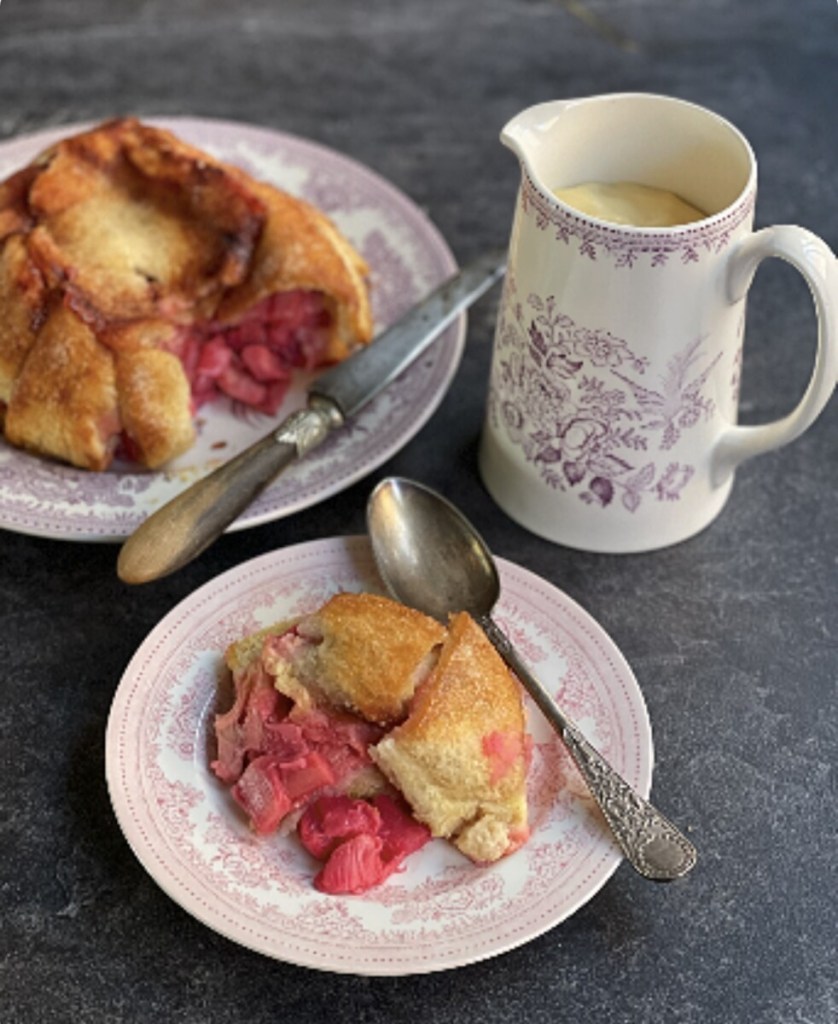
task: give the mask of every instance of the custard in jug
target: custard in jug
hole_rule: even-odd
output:
[[[706,214],[688,203],[672,192],[633,182],[618,182],[614,183],[591,182],[554,190],[556,197],[580,212],[609,222],[638,227],[669,227],[693,222],[704,218]]]

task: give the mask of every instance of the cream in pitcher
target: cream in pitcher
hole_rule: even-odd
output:
[[[669,227],[696,221],[704,218],[706,214],[670,191],[633,182],[587,182],[581,184],[555,189],[554,196],[578,211],[609,222],[643,227]]]
[[[542,104],[523,112],[505,127],[501,138],[520,158],[522,175],[510,240],[507,276],[498,315],[486,416],[480,450],[480,472],[491,495],[512,518],[539,535],[575,548],[606,552],[646,551],[681,541],[707,526],[725,505],[738,463],[795,439],[815,420],[833,391],[838,371],[838,272],[834,255],[818,237],[795,225],[752,230],[757,164],[747,140],[726,120],[693,104],[659,95],[621,94]],[[786,259],[807,279],[818,314],[818,351],[809,385],[797,406],[782,420],[758,426],[736,425],[747,291],[758,265],[769,255]]]

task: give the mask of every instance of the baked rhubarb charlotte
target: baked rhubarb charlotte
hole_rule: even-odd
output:
[[[221,394],[269,416],[277,411],[294,372],[340,361],[373,336],[365,261],[329,219],[315,207],[214,158],[162,129],[126,117],[64,139],[0,184],[0,410],[4,434],[11,444],[91,470],[105,470],[117,453],[155,469],[190,447],[195,437],[195,409]]]
[[[210,765],[217,778],[228,787],[255,835],[263,837],[295,828],[305,849],[324,864],[313,881],[324,892],[360,893],[383,881],[433,837],[449,840],[469,859],[484,866],[512,853],[529,838],[526,780],[531,751],[520,687],[475,621],[466,612],[453,616],[446,626],[413,609],[376,594],[337,593],[315,612],[244,637],[230,646],[224,655],[235,692],[230,706],[215,718],[216,756]]]

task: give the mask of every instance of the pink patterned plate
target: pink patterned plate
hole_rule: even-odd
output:
[[[591,898],[614,872],[621,858],[566,752],[534,707],[528,710],[534,753],[530,776],[531,838],[521,850],[493,866],[478,869],[443,840],[435,840],[408,860],[406,869],[361,897],[322,896],[311,885],[316,866],[293,836],[259,839],[250,833],[228,793],[207,768],[212,752],[211,727],[222,670],[221,651],[245,633],[313,609],[339,589],[381,591],[367,538],[351,537],[310,542],[261,556],[218,577],[174,608],[145,639],[127,668],[113,702],[107,730],[106,763],[111,799],[124,834],[140,861],[163,889],[186,910],[222,935],[270,957],[313,968],[367,975],[402,975],[454,968],[519,946],[558,924]],[[553,586],[524,569],[500,559],[503,594],[497,616],[541,678],[553,685],[558,699],[623,775],[647,796],[652,776],[652,740],[644,701],[633,674],[613,642],[587,613]]]
[[[331,216],[370,264],[374,315],[378,330],[388,325],[456,269],[456,261],[438,230],[410,199],[370,169],[319,144],[263,128],[235,123],[187,118],[149,119],[209,152],[316,204]],[[141,472],[126,463],[95,475],[25,454],[0,441],[0,528],[59,539],[83,541],[119,541],[131,533],[149,514],[189,484],[266,433],[276,423],[304,403],[306,380],[297,381],[274,419],[242,409],[222,399],[201,410],[198,440],[191,450],[162,472]],[[386,461],[422,428],[443,398],[459,364],[465,337],[466,319],[464,314],[426,353],[340,433],[284,474],[231,526],[231,530],[254,526],[304,509],[348,487]],[[77,124],[0,143],[0,180],[61,138],[85,127]]]

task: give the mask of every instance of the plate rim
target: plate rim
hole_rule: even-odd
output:
[[[356,534],[305,541],[263,553],[225,571],[194,590],[163,615],[142,640],[128,662],[114,694],[108,716],[105,740],[105,773],[111,805],[124,838],[148,875],[179,907],[207,927],[235,943],[274,960],[316,970],[360,976],[405,976],[445,971],[483,961],[527,944],[571,917],[603,888],[624,859],[615,843],[609,844],[594,867],[594,883],[583,883],[563,913],[546,917],[538,928],[528,927],[521,936],[507,935],[505,940],[471,953],[463,952],[444,960],[429,958],[429,962],[391,965],[385,956],[365,960],[363,968],[356,961],[343,965],[327,954],[322,962],[284,948],[270,947],[271,941],[247,940],[245,928],[234,922],[222,928],[217,915],[196,909],[195,900],[186,895],[175,871],[156,864],[152,849],[138,839],[139,828],[131,817],[130,796],[122,787],[119,773],[123,767],[119,752],[119,734],[132,701],[127,690],[140,668],[149,668],[150,654],[166,632],[190,607],[220,601],[225,591],[232,591],[224,603],[229,604],[248,575],[255,577],[252,586],[264,590],[264,580],[257,582],[257,574],[276,562],[340,547],[344,556],[350,556],[361,544],[369,555],[368,537]],[[569,595],[538,574],[505,558],[497,557],[500,573],[515,573],[522,579],[530,578],[557,596],[559,600],[607,651],[614,664],[628,700],[637,716],[638,737],[637,754],[642,774],[636,785],[639,792],[648,798],[654,770],[654,745],[647,705],[638,681],[622,651],[597,620]],[[202,878],[199,883],[204,889],[212,889]]]

